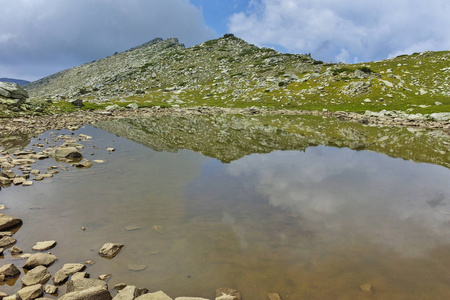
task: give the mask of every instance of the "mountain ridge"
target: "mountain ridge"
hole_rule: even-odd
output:
[[[26,85],[27,84],[31,82],[29,81],[20,79],[8,78],[0,78],[0,82],[3,82],[16,83],[20,86]]]
[[[58,103],[73,99],[82,99],[91,108],[103,108],[116,103],[120,108],[134,102],[140,107],[163,106],[180,106],[259,107],[271,109],[297,109],[364,112],[368,111],[396,110],[425,114],[450,111],[450,80],[450,51],[415,53],[381,61],[355,64],[345,64],[323,63],[306,54],[284,54],[268,48],[260,48],[232,35],[228,34],[221,38],[187,48],[175,38],[165,40],[158,38],[128,50],[48,76],[25,86],[33,98],[51,101]]]

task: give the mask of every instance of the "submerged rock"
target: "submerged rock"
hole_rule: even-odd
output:
[[[281,298],[278,293],[271,293],[267,295],[269,300],[281,300]]]
[[[241,295],[239,291],[235,289],[229,288],[219,288],[217,289],[216,290],[216,300],[226,300],[230,299],[234,300],[241,300]]]
[[[124,246],[123,244],[115,243],[105,243],[98,253],[100,256],[108,258],[112,258],[116,256]]]

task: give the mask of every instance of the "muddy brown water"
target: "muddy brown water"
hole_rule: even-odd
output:
[[[88,126],[74,133],[93,136],[93,140],[85,142],[84,156],[88,158],[105,160],[106,164],[96,164],[90,169],[69,168],[49,180],[34,183],[32,187],[12,187],[0,190],[0,203],[9,207],[4,213],[22,218],[24,223],[14,236],[19,242],[15,245],[28,252],[37,241],[56,240],[59,244],[50,251],[60,259],[49,269],[53,275],[64,263],[94,260],[95,264],[86,268],[93,278],[106,273],[113,274],[108,283],[111,288],[120,281],[153,291],[162,290],[173,298],[180,296],[193,296],[214,299],[216,287],[229,287],[239,289],[246,300],[266,299],[268,293],[277,292],[284,299],[447,299],[450,295],[450,170],[443,166],[402,160],[374,152],[322,146],[309,147],[302,151],[275,151],[265,154],[250,154],[228,164],[186,149],[174,153],[154,151],[137,143],[96,128]],[[113,259],[103,259],[96,253],[105,242],[124,243],[124,249]],[[20,287],[20,280],[0,284],[0,291],[14,294]],[[6,250],[0,261],[1,265],[12,262],[21,268],[25,261],[14,261]],[[35,167],[44,171],[50,165],[58,164],[51,160],[38,161]],[[142,272],[129,270],[132,265],[147,266]],[[372,292],[361,291],[361,284],[372,284]],[[105,147],[116,147],[116,152],[107,152]]]

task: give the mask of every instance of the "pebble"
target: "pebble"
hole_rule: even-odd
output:
[[[98,277],[100,280],[107,281],[111,278],[112,275],[110,274],[103,274]]]

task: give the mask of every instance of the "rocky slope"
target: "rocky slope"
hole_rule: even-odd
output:
[[[254,153],[267,153],[278,150],[305,150],[309,147],[320,145],[339,147],[345,147],[357,150],[369,150],[408,160],[438,164],[449,168],[449,154],[450,136],[441,131],[431,131],[424,129],[393,127],[366,126],[356,123],[341,122],[333,118],[323,118],[319,116],[259,115],[245,116],[241,114],[212,114],[208,115],[180,114],[174,113],[170,115],[154,115],[147,118],[138,118],[118,119],[111,121],[99,122],[95,126],[144,145],[156,151],[176,152],[182,149],[188,149],[221,160],[224,164]]]
[[[114,103],[124,107],[132,102],[140,106],[182,106],[259,107],[271,109],[296,109],[364,112],[368,110],[374,112],[396,110],[426,118],[429,114],[437,112],[450,112],[450,51],[414,53],[382,61],[357,64],[335,64],[316,61],[308,55],[283,54],[268,48],[259,48],[231,35],[225,35],[222,39],[212,40],[187,49],[175,39],[157,39],[135,48],[49,76],[25,86],[32,97],[57,101],[61,100],[82,99],[88,108],[105,107]],[[58,103],[63,108],[64,100]]]

